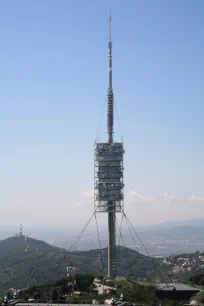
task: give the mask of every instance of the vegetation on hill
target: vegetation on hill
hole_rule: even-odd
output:
[[[197,302],[199,304],[203,304],[204,302],[204,292],[202,291],[197,294],[197,295],[192,297],[191,300],[193,300]]]
[[[63,278],[56,281],[52,281],[35,286],[30,287],[20,294],[22,295],[19,297],[28,300],[28,298],[32,298],[36,300],[36,302],[64,302],[81,304],[85,303],[92,304],[92,300],[95,299],[99,301],[100,303],[104,303],[105,299],[110,298],[113,296],[117,299],[119,299],[121,293],[123,293],[127,302],[132,302],[155,303],[157,302],[157,298],[152,290],[152,286],[135,283],[131,283],[125,280],[115,281],[111,284],[118,290],[116,292],[102,295],[97,295],[96,290],[94,293],[94,277],[90,274],[84,275],[76,275],[74,289],[80,291],[80,295],[74,296],[69,295],[73,287],[70,287],[69,284],[73,283],[73,278]]]
[[[84,274],[87,273],[92,273],[97,276],[107,274],[107,248],[102,250],[93,250],[81,252],[76,251],[71,253],[65,250],[48,244],[42,241],[23,237],[13,237],[0,241],[0,292],[4,293],[11,287],[19,289],[23,288],[43,282],[51,280],[55,280],[66,275],[66,268],[71,261],[76,268],[76,273]],[[118,250],[118,275],[136,279],[144,279],[151,280],[160,277],[155,269],[155,264],[158,264],[163,271],[167,268],[161,264],[161,262],[155,259],[152,259],[147,256],[142,255],[135,251],[121,246]]]
[[[92,290],[94,278],[92,274],[87,274],[81,275],[77,274],[74,279],[75,279],[75,286],[74,281],[72,277],[66,277],[53,281],[51,281],[32,286],[21,292],[18,297],[24,299],[26,302],[30,298],[34,299],[38,302],[43,302],[41,303],[50,302],[65,302],[65,300],[74,303],[80,300],[86,300],[90,302],[93,297]],[[80,297],[71,297],[71,293],[73,289],[81,292]],[[73,287],[74,284],[74,289]]]
[[[119,299],[120,294],[123,293],[125,294],[125,297],[127,301],[132,302],[136,302],[155,303],[157,302],[157,299],[155,293],[153,292],[154,286],[147,284],[144,283],[144,284],[136,282],[129,282],[125,280],[119,280],[121,281],[116,281],[117,292],[117,296]]]
[[[178,306],[182,305],[179,302],[167,300],[158,300],[158,299],[154,292],[155,286],[149,283],[139,283],[135,281],[122,280],[118,280],[110,282],[103,281],[103,285],[110,285],[116,289],[107,294],[99,295],[97,293],[96,286],[93,282],[94,278],[90,273],[85,275],[77,275],[73,278],[69,278],[65,277],[55,281],[51,281],[34,286],[32,286],[21,292],[19,298],[25,301],[29,299],[35,299],[35,302],[40,303],[58,303],[81,304],[92,304],[93,299],[94,300],[101,304],[104,304],[105,300],[114,297],[118,302],[122,292],[124,296],[124,301],[131,303],[129,305],[136,303],[140,305],[147,305]],[[78,295],[72,295],[70,294],[73,289],[81,293]]]
[[[191,283],[198,286],[204,286],[204,274],[202,273],[200,274],[191,276],[189,279],[190,283]]]

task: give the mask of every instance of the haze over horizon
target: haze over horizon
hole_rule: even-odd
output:
[[[174,1],[136,1],[122,2],[105,0],[101,2],[77,0],[64,1],[44,0],[14,2],[10,0],[0,2],[0,37],[2,44],[0,51],[1,60],[0,77],[1,88],[0,93],[0,178],[1,190],[0,195],[1,227],[16,226],[22,223],[26,226],[42,225],[46,227],[64,225],[77,226],[84,225],[93,212],[93,167],[94,143],[96,136],[106,141],[106,94],[108,83],[108,56],[107,43],[109,10],[111,5],[113,24],[113,84],[116,108],[115,121],[115,140],[123,138],[126,151],[125,156],[125,210],[132,223],[140,225],[154,224],[169,220],[182,220],[196,218],[204,218],[204,166],[203,117],[204,109],[203,96],[204,65],[203,61],[204,45],[203,29],[204,23],[203,14],[204,2],[200,0],[195,2],[188,0]],[[99,216],[101,224],[106,224],[106,216]]]

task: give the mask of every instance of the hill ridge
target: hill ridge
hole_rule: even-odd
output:
[[[102,275],[106,275],[107,271],[107,248],[99,249],[95,249],[87,251],[76,251],[70,252],[62,248],[59,248],[41,240],[28,237],[25,240],[25,236],[13,236],[0,241],[0,292],[4,292],[11,287],[18,289],[44,282],[57,279],[66,275],[66,268],[71,261],[76,268],[76,272],[81,274],[92,273],[97,276]],[[121,246],[118,250],[118,275],[126,277],[142,278],[155,277],[155,268],[151,259],[147,256],[145,256],[134,250]],[[102,254],[105,267],[105,270],[103,270],[101,259]]]

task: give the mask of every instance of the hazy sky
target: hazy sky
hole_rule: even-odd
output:
[[[0,107],[0,192],[1,226],[8,226],[22,222],[25,226],[39,224],[55,225],[78,224],[82,227],[93,210],[93,153],[95,137],[106,140],[106,126],[105,105],[108,80],[107,58],[108,14],[111,7],[113,22],[113,82],[117,112],[115,127],[115,137],[120,140],[121,135],[125,143],[126,153],[125,158],[126,210],[132,222],[136,224],[155,223],[169,219],[183,219],[204,217],[204,142],[203,138],[204,124],[204,85],[204,34],[204,2],[200,0],[145,0],[112,1],[78,0],[22,0],[16,1],[6,0],[0,2]]]

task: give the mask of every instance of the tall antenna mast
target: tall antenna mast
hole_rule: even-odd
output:
[[[107,122],[108,138],[108,142],[111,143],[113,142],[113,128],[114,104],[114,98],[112,84],[112,36],[112,19],[111,14],[110,12],[109,21],[109,34],[108,49],[109,67],[109,83],[107,95]]]
[[[109,29],[108,52],[108,68],[109,72],[108,77],[107,106],[107,125],[108,141],[104,143],[95,143],[95,196],[94,198],[95,212],[101,212],[108,213],[108,277],[114,279],[116,275],[116,212],[123,212],[123,201],[124,197],[123,192],[123,156],[124,152],[123,147],[123,143],[113,141],[114,109],[114,97],[112,85],[112,25],[111,14],[110,12],[109,21]]]
[[[21,223],[20,226],[20,236],[23,236],[23,228]]]

